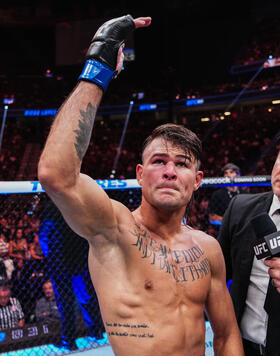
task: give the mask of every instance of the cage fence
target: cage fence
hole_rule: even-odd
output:
[[[87,265],[88,249],[88,242],[74,233],[65,222],[56,206],[50,200],[38,182],[0,182],[0,283],[7,284],[11,293],[11,299],[18,301],[15,312],[16,317],[7,316],[0,305],[0,352],[13,355],[13,351],[20,350],[20,355],[26,356],[32,354],[42,356],[61,353],[61,342],[65,341],[68,345],[64,352],[69,352],[76,348],[81,349],[95,348],[107,342],[99,308],[98,300],[90,279]],[[225,177],[205,178],[201,187],[195,194],[192,203],[187,210],[188,216],[186,222],[196,229],[200,229],[217,238],[219,225],[209,219],[209,203],[214,192],[229,186],[243,189],[242,193],[257,193],[270,190],[270,175],[269,176],[242,177],[242,182],[230,181]],[[132,211],[138,207],[141,201],[141,190],[136,180],[103,180],[97,181],[106,191],[110,198],[120,201]],[[25,326],[19,326],[18,320],[24,318]],[[77,340],[87,340],[79,344]]]

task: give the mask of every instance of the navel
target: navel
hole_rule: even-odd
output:
[[[153,288],[153,284],[152,281],[148,280],[146,280],[144,286],[145,289],[147,290],[151,290]]]

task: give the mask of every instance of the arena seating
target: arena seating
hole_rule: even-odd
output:
[[[241,175],[269,175],[275,158],[270,151],[279,123],[280,107],[259,101],[253,104],[232,106],[229,116],[224,116],[224,110],[216,107],[212,110],[187,112],[181,111],[173,111],[172,121],[185,125],[197,133],[203,143],[204,151],[202,161],[202,169],[206,177],[214,177],[221,176],[221,169],[227,162],[233,162],[241,167]],[[8,181],[37,180],[37,163],[50,127],[53,116],[28,118],[20,117],[7,119],[0,155],[0,181]],[[36,75],[22,76],[1,75],[0,96],[7,97],[14,95],[15,101],[12,108],[31,109],[58,108],[74,86],[75,80],[74,76],[55,74],[51,77],[47,77],[42,73]],[[199,98],[205,95],[215,95],[242,91],[250,78],[246,75],[231,77],[227,82],[188,88],[188,84],[176,83],[171,93],[163,87],[134,83],[133,89],[129,82],[122,81],[121,91],[116,92],[114,86],[110,88],[102,101],[102,105],[111,105],[127,104],[130,99],[142,102]],[[0,195],[0,237],[9,244],[17,228],[22,228],[24,237],[27,241],[29,249],[34,242],[41,222],[41,210],[46,198],[44,193],[27,195],[22,194]],[[82,166],[82,172],[99,179],[109,179],[112,169],[123,127],[124,117],[117,118],[112,115],[99,116],[95,124],[91,141]],[[138,112],[131,115],[115,178],[126,179],[135,178],[135,164],[140,161],[141,143],[154,127],[169,120],[168,116],[157,113]],[[9,330],[9,336],[5,343],[5,351],[54,341],[57,336],[52,327],[49,340],[47,334],[31,343],[27,339],[30,326],[41,328],[34,320],[34,303],[41,295],[40,285],[45,275],[39,275],[30,269],[17,284],[12,285],[13,292],[23,302],[25,310],[30,311],[26,318],[28,324],[24,329],[24,339],[16,346],[12,340],[13,335],[18,335],[13,329]],[[280,57],[280,46],[274,44],[274,38],[268,35],[275,31],[279,33],[279,22],[259,21],[257,31],[251,39],[250,46],[246,43],[234,64],[247,64],[253,61],[262,60],[271,55]],[[216,237],[217,231],[208,221],[208,204],[214,189],[200,188],[190,209],[188,223],[196,229],[201,229]],[[277,69],[267,70],[250,85],[250,89],[259,89],[264,91],[268,88],[280,86],[280,75]],[[133,211],[141,200],[141,193],[138,189],[125,191],[118,190],[107,192],[112,198],[122,201]],[[267,186],[256,188],[245,188],[249,192],[260,192],[269,189]],[[23,268],[32,265],[30,255]],[[144,93],[144,99],[137,99],[139,91]],[[200,121],[204,117],[208,117],[210,121]],[[25,287],[32,284],[32,291]]]

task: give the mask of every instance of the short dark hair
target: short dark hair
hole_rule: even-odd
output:
[[[241,174],[240,169],[238,166],[233,163],[227,163],[222,169],[222,174],[224,174],[226,170],[231,170],[235,172],[240,175]]]
[[[167,123],[169,124],[164,124],[157,127],[152,131],[151,135],[147,137],[143,144],[142,149],[142,161],[143,159],[143,154],[148,145],[155,139],[159,137],[183,149],[187,153],[193,155],[199,167],[201,159],[202,149],[202,145],[201,141],[196,134],[182,125]]]

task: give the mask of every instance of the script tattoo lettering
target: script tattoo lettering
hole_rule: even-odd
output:
[[[79,121],[79,129],[73,131],[76,133],[76,140],[75,146],[77,154],[80,160],[82,160],[85,153],[87,149],[89,142],[93,125],[96,112],[96,107],[95,107],[90,103],[88,103],[86,110],[87,111],[80,110],[81,118]]]
[[[173,250],[153,239],[147,231],[138,226],[136,226],[135,230],[131,232],[136,238],[136,242],[132,245],[138,248],[143,259],[149,259],[152,265],[154,265],[161,270],[169,274],[174,278],[176,282],[185,282],[199,280],[210,274],[210,263],[207,257],[204,256],[204,251],[197,245],[195,245],[190,248],[182,250]]]
[[[154,334],[148,331],[149,327],[148,325],[144,323],[138,324],[120,323],[114,322],[106,322],[106,327],[108,334],[108,336],[129,337],[134,338],[154,338]]]

